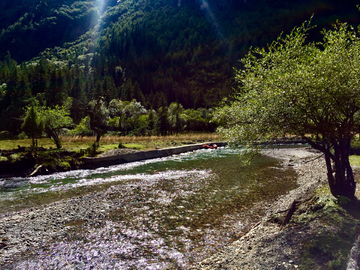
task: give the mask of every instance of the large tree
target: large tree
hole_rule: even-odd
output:
[[[254,48],[241,60],[245,68],[237,71],[237,76],[240,86],[236,99],[217,111],[217,116],[225,120],[220,131],[230,139],[235,142],[248,146],[286,135],[298,135],[314,148],[323,152],[326,161],[330,190],[335,197],[345,196],[353,200],[356,185],[349,161],[350,143],[358,130],[360,123],[359,111],[360,107],[360,42],[358,32],[350,26],[344,23],[338,23],[330,30],[322,30],[323,40],[320,42],[308,42],[306,38],[311,28],[310,22],[305,22],[302,26],[294,29],[289,35],[281,36],[266,48]]]
[[[74,127],[73,120],[70,116],[70,110],[72,103],[72,99],[68,98],[62,106],[56,105],[52,107],[42,106],[38,106],[37,108],[40,120],[43,127],[44,132],[46,133],[48,137],[53,139],[56,145],[57,149],[62,148],[60,137],[61,133],[64,129]]]
[[[26,108],[26,113],[22,127],[23,131],[29,136],[33,139],[33,147],[35,143],[34,138],[41,136],[41,133],[44,131],[48,137],[53,139],[56,146],[59,150],[62,146],[60,136],[61,132],[66,128],[70,128],[73,127],[73,121],[70,115],[70,110],[72,99],[68,98],[62,106],[57,105],[53,107],[40,106],[38,101],[34,101],[30,106]]]

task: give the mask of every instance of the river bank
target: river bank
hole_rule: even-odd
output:
[[[73,151],[52,149],[39,148],[31,150],[20,146],[18,149],[6,150],[0,150],[0,157],[7,157],[7,160],[0,160],[0,180],[13,177],[24,177],[40,175],[46,175],[54,173],[80,169],[91,169],[132,162],[150,159],[165,157],[198,150],[203,148],[210,143],[215,144],[220,148],[228,144],[224,142],[208,142],[202,141],[201,143],[197,142],[184,142],[176,146],[147,150],[141,150],[123,147],[124,148],[112,149],[100,154],[95,151],[93,156],[84,156],[84,151],[77,152]]]
[[[353,209],[344,210],[336,204],[327,187],[327,180],[325,162],[316,151],[312,151],[301,149],[278,149],[264,151],[263,154],[283,159],[284,166],[293,166],[298,175],[297,182],[299,186],[287,194],[280,196],[278,200],[266,210],[266,214],[256,226],[238,240],[229,245],[219,252],[197,264],[193,269],[202,270],[219,269],[244,269],[329,269],[345,269],[352,270],[359,269],[360,263],[358,252],[359,238],[359,232],[356,233],[356,226],[360,219],[359,204]],[[296,199],[297,203],[297,209],[292,217],[291,222],[284,227],[280,225]],[[360,189],[358,184],[356,193],[358,198],[360,195]],[[351,247],[353,258],[349,258]]]
[[[109,260],[114,260],[118,254],[122,254],[120,259],[126,258],[127,254],[137,251],[130,247],[116,246],[108,232],[112,230],[120,230],[114,222],[109,221],[109,217],[115,210],[126,206],[124,197],[118,197],[120,190],[115,187],[104,191],[83,195],[49,204],[20,211],[6,213],[0,216],[0,269],[14,269],[27,255],[36,254],[43,260],[34,262],[30,260],[16,269],[42,269],[38,267],[43,263],[52,269],[86,269],[92,266],[96,269],[105,269],[95,263],[98,256],[91,251],[81,253],[83,258],[78,258],[78,265],[70,265],[63,258],[71,255],[75,247],[70,248],[69,243],[77,246],[78,241],[84,241],[79,230],[87,230],[88,242],[98,239],[100,248],[98,252],[104,251]],[[298,223],[288,225],[282,230],[277,222],[285,215],[287,210],[294,199],[303,200],[305,207],[322,208],[318,201],[309,200],[317,186],[327,182],[322,160],[317,158],[320,154],[301,149],[268,150],[263,154],[284,159],[284,168],[293,167],[298,175],[298,188],[281,197],[273,204],[262,205],[266,210],[266,214],[256,226],[238,240],[228,246],[219,253],[202,262],[195,268],[200,269],[299,269],[303,268],[303,256],[299,247],[300,242],[316,235],[320,232],[327,234],[340,229],[338,223],[335,228],[327,224],[324,231],[323,222],[313,224],[297,217]],[[145,235],[137,236],[132,232],[125,230],[120,235],[124,242],[130,239],[147,237]],[[136,202],[140,204],[144,199],[143,188],[134,186],[136,193]],[[148,262],[142,261],[143,265],[134,265],[134,269],[149,269]],[[59,256],[59,259],[45,257],[48,249]],[[348,242],[353,243],[354,237],[352,228],[348,236]],[[87,256],[93,258],[93,264],[84,262]],[[48,244],[55,241],[60,245],[52,247]],[[105,228],[99,232],[94,233],[94,228]],[[47,247],[40,249],[44,256],[38,253],[39,247]],[[118,269],[127,269],[118,264]],[[173,256],[170,251],[166,256]],[[345,226],[353,226],[346,223]],[[306,204],[311,201],[311,205]]]

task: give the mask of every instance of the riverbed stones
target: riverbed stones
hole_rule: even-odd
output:
[[[272,205],[267,205],[267,213],[261,221],[245,235],[216,254],[196,265],[195,269],[297,269],[300,261],[295,251],[298,246],[298,240],[306,235],[306,227],[299,231],[298,237],[290,240],[287,238],[291,232],[286,226],[282,231],[277,223],[268,222],[272,215],[287,209],[294,199],[307,200],[307,194],[311,193],[318,185],[326,182],[326,175],[322,159],[316,159],[319,153],[296,149],[296,150],[285,150],[271,151],[264,154],[284,158],[284,165],[292,165],[299,175],[298,180],[299,187],[282,196]],[[121,213],[122,205],[121,200],[108,200],[102,191],[56,202],[43,207],[28,209],[14,213],[7,213],[0,216],[0,269],[25,255],[30,256],[36,253],[39,246],[44,250],[53,241],[61,242],[66,240],[69,235],[85,228],[101,225],[109,210]]]
[[[284,159],[284,164],[293,165],[298,175],[297,183],[299,187],[282,196],[271,206],[267,209],[267,213],[258,225],[252,229],[238,240],[229,245],[219,252],[197,264],[194,268],[198,270],[223,269],[235,270],[240,269],[299,269],[299,266],[302,262],[301,253],[303,240],[311,241],[312,237],[317,233],[328,230],[331,235],[337,229],[330,226],[324,229],[324,224],[316,221],[311,222],[306,226],[295,225],[282,227],[278,224],[273,222],[270,218],[279,213],[284,213],[295,199],[302,203],[312,198],[313,192],[318,186],[327,184],[326,167],[322,158],[318,158],[320,154],[312,150],[311,151],[298,149],[292,150],[280,149],[278,150],[268,150],[264,154]],[[349,261],[349,265],[359,265],[359,261]],[[353,246],[357,248],[357,241]]]

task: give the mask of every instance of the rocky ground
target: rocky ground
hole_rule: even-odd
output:
[[[312,197],[316,188],[326,183],[326,175],[323,161],[318,153],[302,149],[279,149],[266,151],[264,154],[284,159],[284,166],[293,166],[299,176],[298,181],[299,187],[280,197],[267,211],[266,216],[245,235],[216,254],[196,265],[195,269],[304,269],[304,259],[307,251],[303,249],[305,243],[309,243],[319,235],[331,235],[338,232],[349,225],[349,233],[344,236],[352,245],[355,239],[352,225],[345,222],[339,224],[330,220],[327,224],[324,220],[318,219],[308,220],[308,222],[301,221],[301,213],[315,212],[325,206]],[[98,192],[69,199],[43,206],[14,213],[7,213],[0,216],[0,269],[13,269],[9,267],[19,254],[24,258],[24,254],[30,254],[39,247],[49,242],[65,240],[70,228],[75,224],[86,223],[95,226],[102,224],[106,213],[120,202],[106,201],[103,192]],[[300,205],[293,219],[296,220],[282,228],[279,224],[295,199]],[[322,268],[329,260],[316,262],[317,268],[308,267],[307,269],[339,269],[337,268]],[[344,253],[349,254],[351,246],[347,247]],[[348,269],[357,269],[359,262],[354,262],[354,268]],[[53,265],[56,270],[62,267]],[[348,255],[344,255],[348,261]]]
[[[225,248],[220,252],[199,263],[194,269],[202,270],[213,269],[240,269],[244,270],[267,269],[345,269],[344,264],[348,265],[348,269],[359,269],[360,263],[358,250],[360,238],[355,242],[354,225],[357,221],[349,217],[352,221],[350,226],[346,221],[332,222],[330,213],[309,216],[319,210],[324,206],[314,194],[315,189],[327,184],[327,180],[324,161],[317,152],[305,150],[276,149],[264,152],[264,154],[284,159],[285,165],[294,167],[298,175],[298,188],[279,198],[276,203],[271,206],[262,220],[245,235]],[[347,238],[347,244],[344,250],[337,251],[339,258],[335,258],[331,252],[323,252],[320,239],[328,237],[335,245],[345,242],[336,238],[336,235],[341,233],[342,228],[348,233],[343,238]],[[295,221],[283,227],[280,225],[291,206],[295,199],[299,208],[293,217]],[[351,253],[355,254],[349,263],[348,254],[350,253],[351,243],[355,244]],[[342,211],[332,209],[335,217],[338,213],[335,211]],[[301,221],[301,214],[308,217]],[[359,198],[360,190],[358,186],[357,194]],[[324,249],[331,249],[330,244]]]
[[[99,155],[98,156],[98,157],[102,157],[117,156],[128,154],[139,152],[141,150],[126,148],[121,148],[117,149],[114,149],[103,153]]]

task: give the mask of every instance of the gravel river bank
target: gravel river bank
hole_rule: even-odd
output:
[[[276,202],[266,209],[266,214],[249,232],[217,253],[198,264],[193,268],[198,270],[221,269],[238,270],[236,269],[249,270],[261,269],[265,270],[276,269],[339,269],[356,270],[360,269],[359,249],[360,233],[355,234],[355,229],[359,230],[359,215],[355,218],[336,208],[317,216],[313,215],[325,205],[318,196],[314,195],[314,191],[321,186],[327,187],[326,165],[324,160],[317,151],[300,149],[276,149],[262,152],[266,155],[282,158],[285,166],[293,166],[298,175],[297,181],[298,187],[284,195],[280,196]],[[303,206],[295,223],[282,227],[274,217],[281,215],[281,222],[295,200]],[[352,261],[348,259],[352,243],[354,244],[352,252],[357,254]],[[345,216],[345,220],[333,221],[339,216]],[[331,253],[332,248],[336,249],[338,258]],[[333,243],[322,246],[324,239]],[[360,194],[360,188],[357,184],[357,198]],[[325,199],[329,201],[335,199],[331,196]],[[300,219],[301,213],[305,218],[305,222]]]
[[[306,201],[320,184],[326,183],[326,176],[322,159],[317,159],[319,154],[303,149],[279,149],[266,151],[265,155],[283,159],[283,168],[294,168],[298,176],[297,183],[299,187],[274,200],[259,202],[253,205],[253,219],[240,220],[241,214],[232,216],[227,231],[226,227],[218,236],[203,236],[202,245],[213,245],[212,256],[200,262],[191,262],[191,258],[185,257],[170,243],[165,247],[161,235],[162,228],[152,218],[157,210],[146,205],[148,189],[157,188],[162,182],[149,178],[146,187],[132,183],[129,189],[124,190],[121,186],[112,186],[102,191],[65,199],[52,203],[15,212],[8,212],[0,216],[0,269],[186,269],[189,264],[195,265],[194,269],[298,269],[300,262],[296,250],[298,241],[306,236],[306,232],[297,231],[295,237],[293,231],[287,227],[280,231],[278,223],[269,222],[274,213],[286,211],[295,199]],[[126,213],[128,205],[140,209],[137,213],[142,220],[135,229],[125,226],[127,216],[131,216],[133,212]],[[212,229],[190,230],[185,224],[182,228],[185,235],[191,238],[208,232]],[[170,201],[178,198],[169,198],[167,193],[156,198],[162,206],[169,209]],[[224,248],[215,243],[223,237],[236,240]],[[189,247],[185,243],[184,251],[201,253],[201,247]],[[149,259],[149,253],[155,253],[163,260]],[[191,171],[195,178],[205,177],[197,171]],[[180,218],[172,216],[170,208],[166,218],[175,219]],[[142,246],[146,246],[145,250],[139,251],[140,241]],[[176,261],[170,268],[167,262]],[[197,257],[207,258],[208,254],[203,254]],[[126,197],[126,192],[131,193],[131,198]],[[187,194],[176,194],[180,198]],[[173,238],[174,243],[179,239]],[[131,253],[132,259],[128,260]]]

